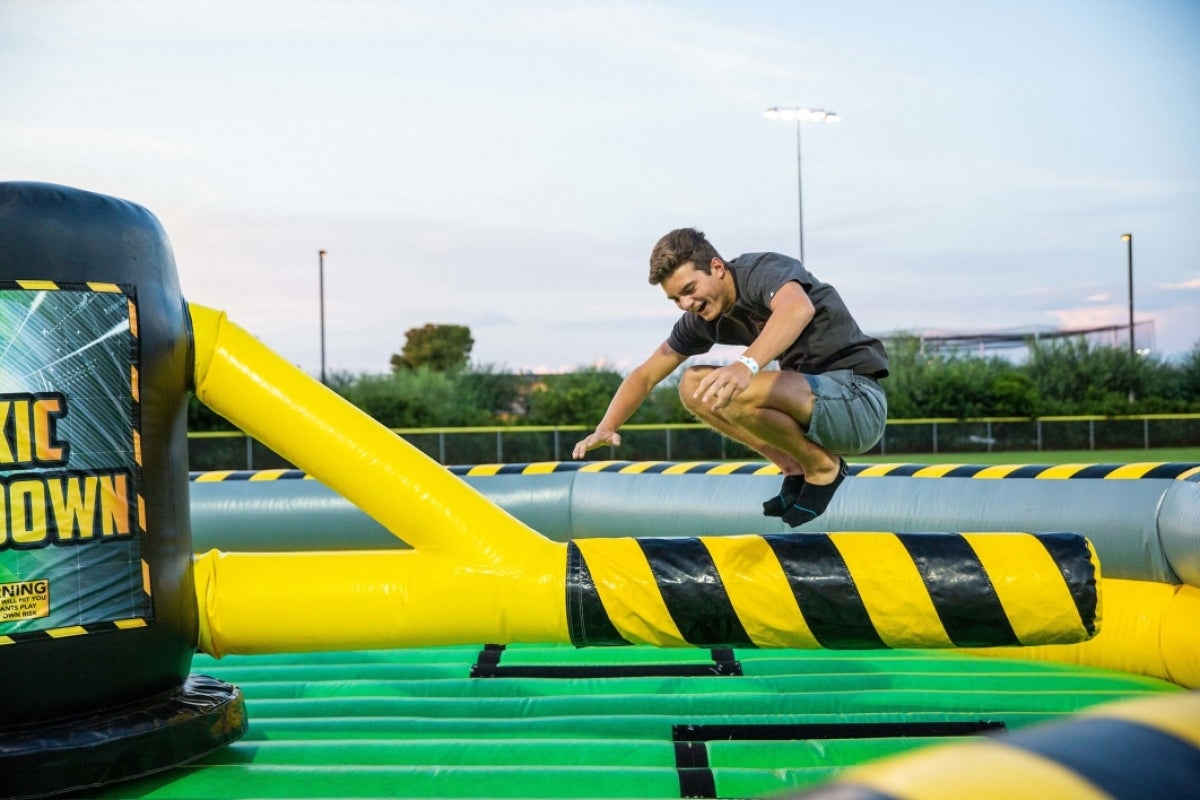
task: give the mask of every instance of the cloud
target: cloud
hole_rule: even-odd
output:
[[[1175,305],[1136,312],[1135,325],[1139,347],[1145,336],[1151,337],[1149,342],[1157,352],[1168,355],[1183,352],[1200,342],[1200,305],[1193,303]],[[1063,308],[1046,312],[1057,321],[1059,329],[1072,330],[1116,326],[1128,326],[1128,307],[1121,305],[1104,306]],[[1120,344],[1125,334],[1118,331],[1114,334],[1114,344]]]
[[[1159,288],[1166,290],[1200,290],[1200,277],[1197,277],[1177,283],[1172,283],[1158,284]]]
[[[1047,312],[1051,317],[1055,319],[1061,329],[1070,330],[1091,328],[1123,324],[1127,324],[1127,316],[1122,318],[1122,310],[1118,306],[1079,307],[1051,310]]]
[[[995,10],[984,25],[945,35],[966,12],[811,9],[792,4],[595,3],[353,0],[111,0],[105,3],[8,3],[0,18],[0,78],[8,113],[0,124],[0,173],[105,192],[143,204],[160,218],[172,240],[186,297],[224,310],[291,361],[312,369],[319,360],[317,250],[326,249],[324,297],[328,362],[337,368],[385,369],[408,329],[431,321],[472,325],[479,359],[514,365],[635,364],[663,339],[676,313],[644,276],[649,246],[666,229],[697,223],[725,253],[796,249],[796,153],[791,130],[761,120],[760,110],[771,103],[827,103],[847,117],[838,127],[813,127],[805,159],[806,257],[817,276],[835,283],[866,330],[1107,325],[1125,320],[1126,263],[1120,232],[1138,232],[1137,318],[1157,320],[1159,347],[1198,337],[1197,206],[1196,110],[1174,103],[1195,71],[1196,48],[1185,49],[1177,24],[1165,40],[1144,14],[1095,14],[1081,31],[1069,11],[1049,15],[1070,39],[1021,37],[1028,16]],[[1143,98],[1138,112],[1090,125],[1127,95]],[[1124,60],[1101,59],[1114,40],[1144,44]]]

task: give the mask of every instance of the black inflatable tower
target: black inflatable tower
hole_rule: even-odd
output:
[[[192,357],[187,317],[169,242],[157,218],[138,205],[101,195],[46,183],[0,183],[0,776],[0,796],[39,796],[137,776],[185,762],[237,738],[245,731],[244,705],[237,688],[189,672],[197,636],[197,609],[193,587],[186,444],[186,407]]]

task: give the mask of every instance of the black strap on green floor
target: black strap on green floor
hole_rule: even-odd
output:
[[[723,740],[768,741],[921,737],[940,737],[977,735],[1006,731],[1006,725],[1001,721],[980,720],[967,722],[939,721],[919,722],[818,723],[677,725],[673,727],[673,740],[678,741],[704,741]]]
[[[474,678],[569,678],[573,679],[603,677],[692,677],[739,676],[743,674],[741,665],[730,648],[716,648],[709,651],[711,661],[691,663],[602,664],[542,665],[501,665],[500,660],[505,649],[504,645],[485,645],[471,669],[470,676]]]

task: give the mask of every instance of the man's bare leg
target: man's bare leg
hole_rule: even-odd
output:
[[[680,384],[680,394],[685,407],[702,420],[722,433],[753,448],[777,465],[786,474],[805,474],[807,482],[819,485],[831,483],[838,471],[839,461],[837,456],[809,439],[804,435],[812,416],[814,397],[805,377],[799,373],[782,371],[763,372],[753,378],[748,388],[736,397],[726,408],[715,412],[693,395],[700,381],[711,368],[694,366],[686,371]]]
[[[803,435],[812,417],[814,396],[806,378],[799,373],[780,371],[761,373],[752,379],[748,388],[737,396],[726,408],[716,412],[693,396],[697,386],[711,368],[695,367],[686,371],[680,385],[680,393],[685,407],[716,430],[751,447],[779,466],[786,479],[780,495],[784,504],[793,506],[780,512],[791,526],[800,524],[821,514],[845,474],[843,460]],[[774,516],[772,509],[773,499],[764,504],[764,513]],[[793,477],[803,475],[803,484]]]
[[[681,384],[680,389],[684,405],[708,425],[727,437],[749,447],[780,468],[783,478],[779,493],[763,502],[763,515],[770,517],[782,517],[794,503],[805,482],[802,466],[796,459],[784,451],[753,435],[746,429],[730,422],[719,412],[715,412],[691,399],[700,380],[712,368],[695,368],[688,372]]]
[[[749,447],[777,466],[785,475],[794,474],[799,475],[803,474],[803,466],[793,456],[726,418],[722,412],[715,412],[692,397],[700,381],[712,367],[693,367],[686,371],[680,384],[679,390],[683,404],[689,411],[720,433]]]

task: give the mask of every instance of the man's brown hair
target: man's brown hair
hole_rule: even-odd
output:
[[[708,241],[701,230],[693,228],[680,228],[663,235],[653,248],[650,258],[649,284],[658,286],[683,264],[693,262],[696,268],[707,274],[711,274],[711,263],[713,258],[721,258],[715,249]]]

